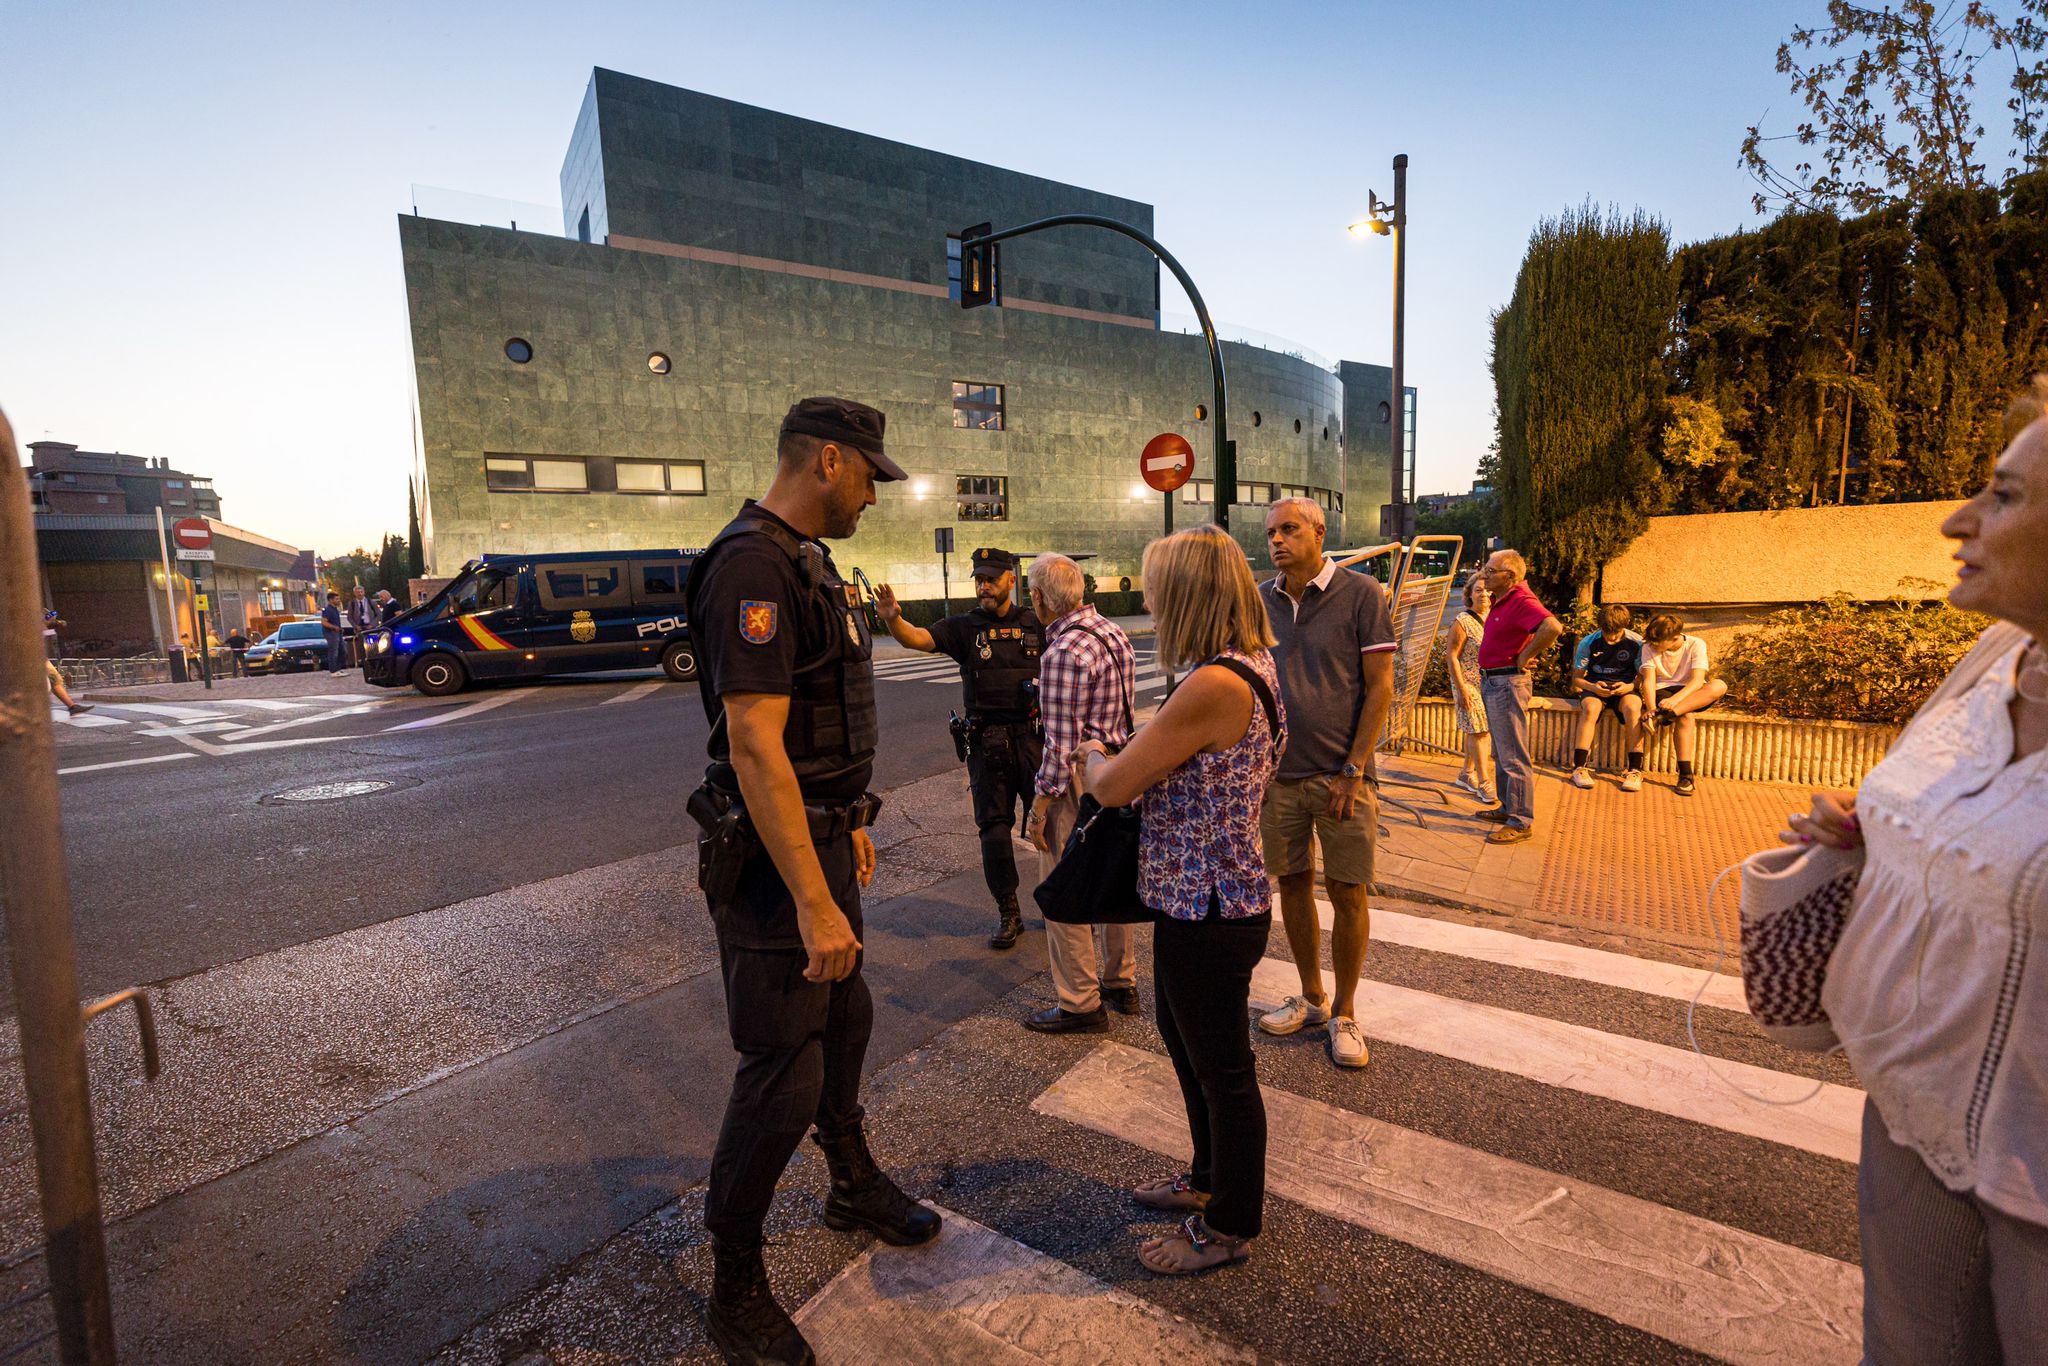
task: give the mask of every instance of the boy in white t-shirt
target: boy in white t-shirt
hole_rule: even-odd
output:
[[[1675,791],[1680,795],[1692,796],[1696,791],[1693,761],[1695,746],[1694,714],[1715,705],[1728,689],[1725,681],[1708,677],[1709,661],[1705,641],[1684,632],[1682,622],[1671,614],[1660,614],[1650,619],[1644,631],[1651,685],[1654,690],[1654,708],[1642,723],[1647,733],[1664,726],[1673,729],[1678,777]]]

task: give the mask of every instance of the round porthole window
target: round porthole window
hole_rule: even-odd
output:
[[[1322,431],[1322,439],[1326,441],[1330,439],[1330,431],[1329,427],[1325,426]]]
[[[524,339],[515,337],[505,342],[504,351],[506,358],[516,364],[526,364],[532,359],[534,354],[532,345]]]
[[[1383,424],[1389,423],[1391,419],[1391,410],[1390,403],[1382,400],[1377,407],[1377,413],[1378,421]]]
[[[1195,420],[1200,421],[1206,420],[1208,413],[1205,405],[1198,403],[1195,407]]]
[[[668,375],[671,370],[671,360],[665,353],[653,352],[647,359],[647,367],[650,372],[656,375]]]
[[[1253,426],[1256,428],[1262,425],[1262,415],[1259,411],[1254,410],[1252,417]]]
[[[1295,419],[1293,425],[1294,431],[1297,435],[1301,433],[1303,425],[1301,419]]]

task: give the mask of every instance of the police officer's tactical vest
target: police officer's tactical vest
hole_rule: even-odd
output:
[[[685,587],[685,605],[693,633],[708,629],[696,610],[697,590],[723,546],[741,536],[763,535],[797,566],[798,578],[809,596],[802,602],[789,604],[790,627],[828,622],[823,649],[796,661],[784,743],[795,773],[805,793],[871,761],[879,739],[871,658],[872,641],[854,589],[840,578],[827,553],[818,543],[798,538],[780,524],[764,518],[745,517],[728,524],[697,559]],[[707,691],[707,711],[712,716],[715,750],[730,750],[722,701],[714,706]]]
[[[1030,708],[1022,693],[1023,684],[1039,676],[1039,659],[1043,646],[1043,626],[1021,626],[1024,611],[1014,610],[999,623],[979,619],[970,646],[964,681],[965,701],[971,716],[996,715],[1025,716]]]

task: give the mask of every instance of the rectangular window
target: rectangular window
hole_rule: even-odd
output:
[[[957,476],[956,481],[956,521],[1007,521],[1009,517],[1007,478],[1003,476]]]
[[[581,457],[532,457],[492,455],[485,460],[486,486],[493,491],[530,491],[585,492],[589,489],[587,462]]]
[[[637,574],[634,596],[636,601],[643,604],[663,604],[680,601],[682,595],[683,565],[678,562],[636,562],[635,567]]]
[[[1255,505],[1269,504],[1278,500],[1276,485],[1269,482],[1256,482],[1240,483],[1239,500],[1240,504]]]
[[[178,480],[166,480],[166,487],[170,489],[182,489],[186,487],[184,481]]]
[[[623,562],[597,562],[558,567],[542,564],[537,567],[542,607],[551,611],[586,609],[625,605],[630,595]]]
[[[957,302],[961,299],[962,255],[961,239],[956,235],[948,235],[946,240],[948,296],[950,300]]]
[[[1327,511],[1333,509],[1333,491],[1328,489],[1317,489],[1314,496],[1319,505]]]
[[[615,462],[616,488],[621,493],[702,495],[706,492],[703,462],[675,462],[630,460],[622,459]]]
[[[1283,497],[1310,497],[1312,492],[1308,486],[1292,485],[1284,485],[1282,491]]]
[[[286,593],[281,590],[258,590],[259,610],[265,614],[280,614],[286,612]]]
[[[1193,479],[1182,487],[1183,503],[1211,503],[1214,497],[1214,484],[1212,480],[1202,479]]]
[[[954,381],[952,385],[953,425],[956,429],[999,430],[1004,429],[1004,391],[1001,385]]]

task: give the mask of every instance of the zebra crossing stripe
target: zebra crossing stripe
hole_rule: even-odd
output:
[[[1854,1088],[1797,1077],[1728,1059],[1705,1059],[1692,1051],[1367,979],[1358,984],[1356,1019],[1368,1039],[1416,1049],[1501,1072],[1853,1163],[1858,1161],[1864,1094]],[[1267,957],[1255,968],[1250,991],[1254,1008],[1267,1011],[1302,989],[1294,963]],[[1764,1104],[1742,1092],[1790,1102],[1815,1092],[1799,1104]]]
[[[98,714],[88,713],[72,715],[60,707],[52,707],[50,714],[53,723],[72,726],[81,729],[121,726],[129,724],[119,718]]]
[[[1740,977],[1508,932],[1373,907],[1370,912],[1370,935],[1373,942],[1391,943],[1689,1002],[1701,991],[1702,979],[1708,979],[1700,1004],[1745,1014],[1749,1012]],[[1321,928],[1332,929],[1334,912],[1330,903],[1318,898],[1316,904]],[[1274,913],[1279,915],[1279,897],[1273,897]]]
[[[1631,1196],[1268,1087],[1263,1088],[1269,1126],[1267,1177],[1269,1193],[1723,1360],[1738,1363],[1855,1363],[1861,1358],[1861,1274],[1858,1267]],[[1169,1060],[1156,1054],[1106,1042],[1061,1077],[1033,1103],[1033,1109],[1185,1162],[1190,1155],[1184,1106]]]
[[[830,1345],[831,1361],[852,1363],[919,1363],[974,1362],[1010,1366],[1079,1361],[1254,1363],[1257,1355],[1199,1326],[951,1211],[934,1206],[945,1220],[938,1238],[919,1248],[893,1249],[877,1244],[860,1254],[792,1317],[812,1342]]]

